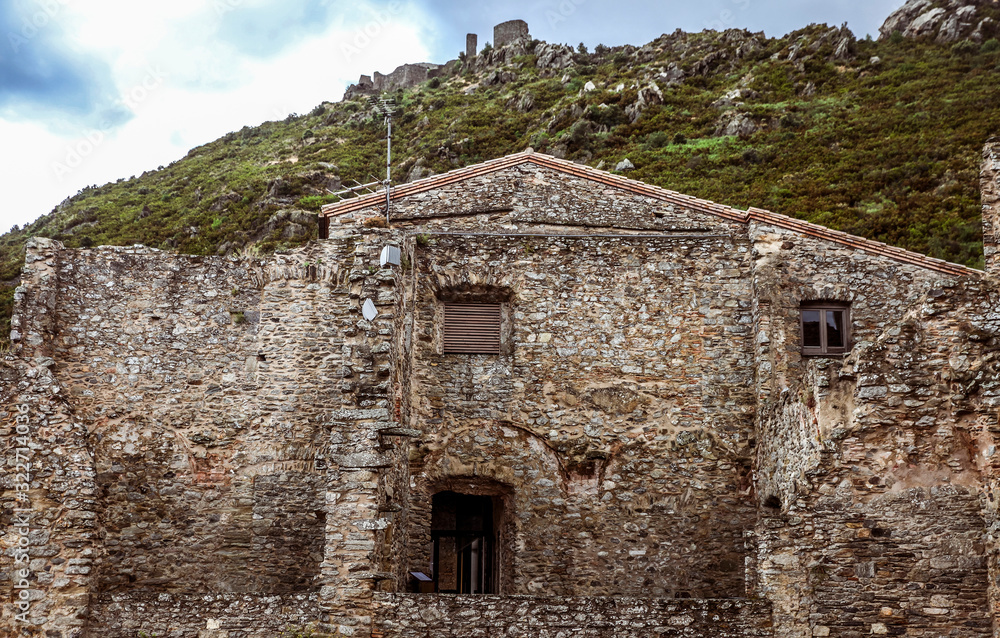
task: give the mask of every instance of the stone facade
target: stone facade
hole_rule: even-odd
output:
[[[141,247],[70,250],[41,238],[30,243],[13,326],[16,346],[3,365],[3,579],[6,590],[0,636],[161,636],[227,638],[274,636],[290,628],[368,637],[533,635],[546,636],[992,636],[1000,610],[995,436],[1000,432],[1000,291],[992,252],[983,273],[756,209],[732,209],[529,151],[394,188],[389,228],[377,215],[384,193],[327,206],[331,235],[300,249],[261,260],[179,256]],[[457,304],[495,304],[499,345],[493,354],[454,354],[445,347],[447,309]],[[849,310],[851,346],[846,354],[807,357],[802,350],[801,311],[809,303],[835,303]],[[993,146],[986,150],[983,178],[986,233],[998,214]],[[400,248],[399,264],[379,264],[385,246]],[[443,509],[444,497],[489,511]]]

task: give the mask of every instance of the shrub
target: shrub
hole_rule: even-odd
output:
[[[646,144],[649,149],[658,149],[667,146],[670,142],[670,135],[664,131],[656,131],[647,135]]]
[[[970,40],[962,40],[952,45],[951,50],[952,54],[958,56],[963,57],[975,54],[980,50],[980,47]]]

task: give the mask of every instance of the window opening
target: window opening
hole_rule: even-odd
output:
[[[801,307],[802,354],[811,355],[841,354],[849,350],[849,314],[847,306],[834,304],[820,305],[810,305]]]
[[[497,556],[497,538],[494,526],[493,498],[489,496],[475,496],[446,491],[434,495],[432,503],[432,577],[435,593],[487,594],[496,592]]]
[[[444,303],[444,354],[500,354],[500,347],[501,308],[499,303]]]

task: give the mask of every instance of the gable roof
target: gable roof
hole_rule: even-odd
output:
[[[955,276],[982,275],[981,271],[850,234],[755,207],[751,207],[746,211],[687,195],[534,151],[529,150],[458,169],[391,188],[390,199],[397,200],[490,173],[529,163],[592,181],[638,195],[658,200],[729,220],[744,223],[756,222],[781,228],[812,237],[836,243],[906,263]],[[385,191],[380,191],[323,206],[319,216],[332,217],[359,211],[385,202]]]

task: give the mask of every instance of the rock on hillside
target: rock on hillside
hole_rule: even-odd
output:
[[[989,14],[997,12],[996,3],[991,0],[908,0],[904,5],[890,15],[880,29],[880,39],[888,38],[897,31],[907,38],[923,38],[932,39],[939,43],[949,43],[964,39],[980,42],[995,35],[998,25],[996,19]]]

